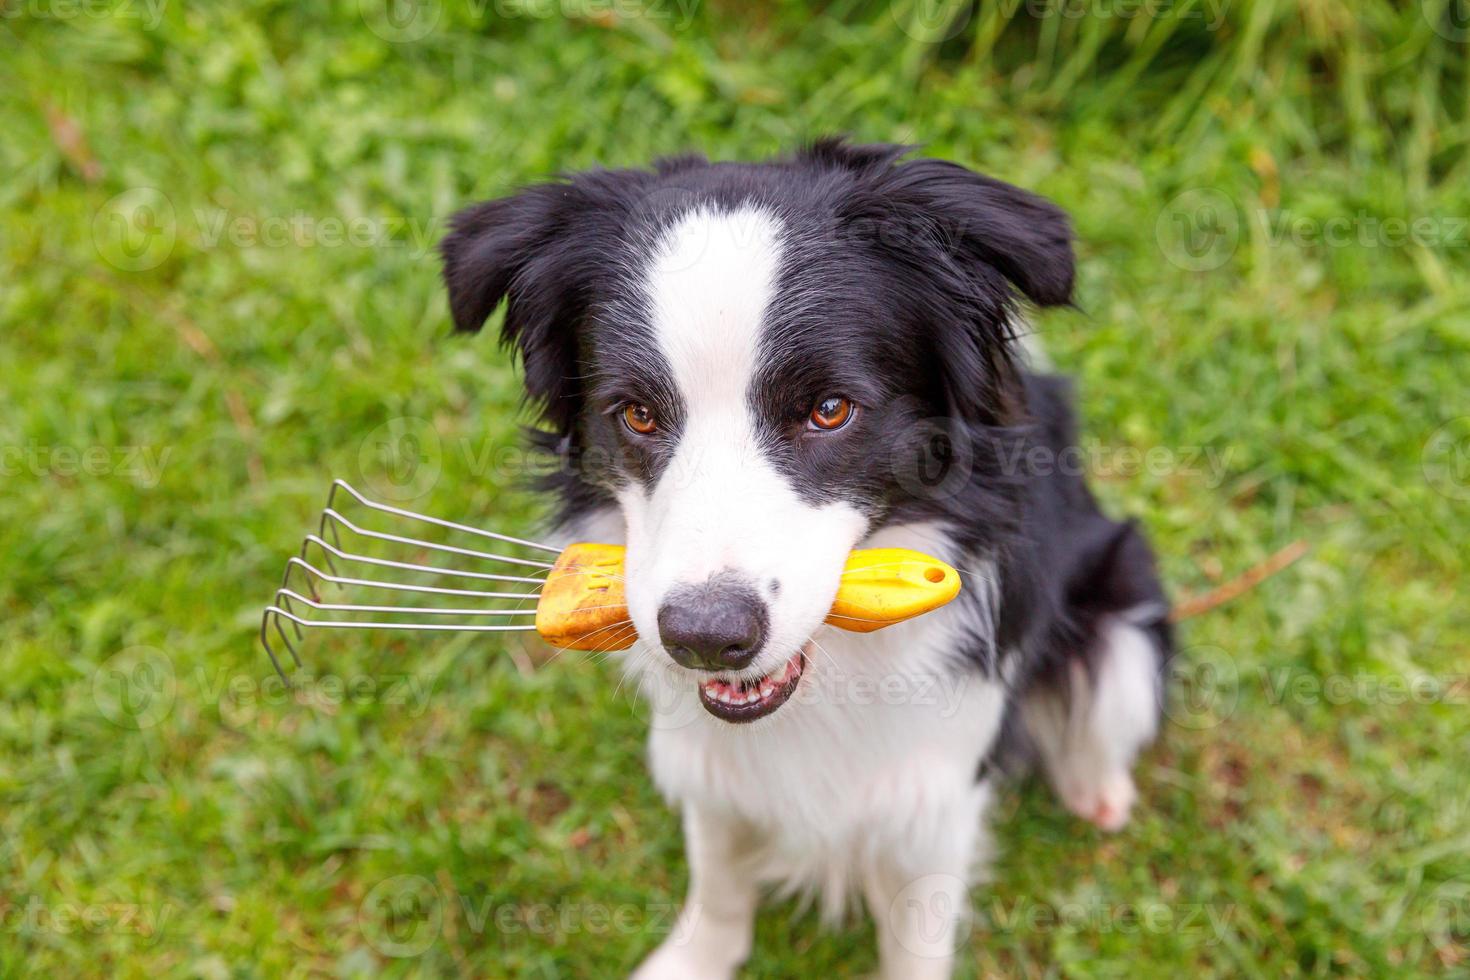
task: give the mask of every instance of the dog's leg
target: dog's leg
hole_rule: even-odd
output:
[[[947,793],[939,783],[930,786],[935,793],[895,846],[864,869],[862,885],[866,903],[876,927],[883,980],[947,980],[951,975],[957,948],[967,941],[970,922],[969,887],[983,857],[986,838],[982,820],[992,794],[989,785],[966,776]]]
[[[1160,711],[1159,676],[1162,653],[1148,632],[1122,619],[1112,619],[1098,638],[1090,672],[1078,658],[1070,661],[1066,685],[1044,686],[1027,693],[1021,715],[1037,748],[1048,779],[1067,809],[1107,831],[1117,831],[1126,824],[1137,794],[1130,771],[1138,752],[1155,738]]]
[[[864,884],[865,897],[876,926],[882,980],[946,980],[951,976],[959,923],[968,913],[968,881],[962,874],[938,873],[910,876],[890,870],[880,870],[869,874]]]
[[[759,886],[744,856],[748,843],[743,825],[686,803],[683,821],[690,882],[686,899],[672,934],[636,969],[632,980],[712,980],[731,977],[750,954]]]

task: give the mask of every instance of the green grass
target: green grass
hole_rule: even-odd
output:
[[[1079,376],[1100,494],[1147,524],[1176,595],[1203,594],[1299,540],[1311,551],[1286,571],[1184,625],[1180,708],[1140,767],[1143,804],[1126,832],[1106,839],[1067,815],[1039,786],[1007,791],[997,809],[995,880],[981,889],[961,976],[1405,976],[1470,971],[1470,685],[1466,685],[1470,375],[1470,40],[1446,3],[1236,1],[1213,22],[1185,3],[1157,17],[1036,16],[1037,5],[833,5],[810,17],[791,4],[648,6],[649,16],[606,15],[604,4],[434,4],[435,23],[366,18],[396,43],[369,29],[355,3],[131,6],[104,16],[61,2],[6,3],[0,34],[0,899],[0,974],[202,977],[331,975],[588,977],[623,972],[659,940],[686,879],[676,820],[659,802],[642,765],[643,718],[606,665],[508,653],[472,638],[312,637],[309,665],[321,675],[358,684],[350,698],[316,681],[305,705],[283,697],[254,638],[259,611],[334,475],[390,490],[376,452],[384,424],[408,425],[424,459],[408,505],[508,529],[534,529],[537,503],[513,489],[519,383],[490,338],[450,339],[432,246],[455,207],[557,169],[634,163],[686,148],[751,159],[827,131],[911,142],[1050,195],[1073,213],[1080,240],[1080,311],[1048,314],[1038,324],[1058,364]],[[822,934],[809,913],[779,903],[763,911],[749,976],[856,975],[875,967],[870,926]],[[1153,450],[1163,465],[1130,467],[1128,453]]]

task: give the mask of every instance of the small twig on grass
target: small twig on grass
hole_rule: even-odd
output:
[[[76,119],[48,100],[42,102],[45,119],[53,142],[60,154],[88,184],[96,184],[103,175],[103,169],[90,148],[84,132]]]
[[[525,678],[531,678],[536,673],[536,666],[525,650],[515,642],[510,642],[506,647],[509,657],[521,676]]]
[[[1310,544],[1304,540],[1297,540],[1274,553],[1266,559],[1235,578],[1201,595],[1186,598],[1175,605],[1169,617],[1171,622],[1177,622],[1201,614],[1238,597],[1297,561],[1310,550]]]

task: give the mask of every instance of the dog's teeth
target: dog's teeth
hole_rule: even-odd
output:
[[[775,689],[769,684],[761,686],[760,692],[760,696],[763,700],[769,698]]]

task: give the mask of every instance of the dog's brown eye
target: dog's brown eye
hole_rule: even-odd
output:
[[[846,424],[852,416],[854,409],[852,402],[845,398],[833,396],[819,401],[810,413],[809,422],[815,428],[823,430],[835,430]]]
[[[631,403],[624,408],[623,415],[625,423],[632,432],[642,435],[646,435],[655,431],[657,427],[656,419],[652,412],[646,405]]]

